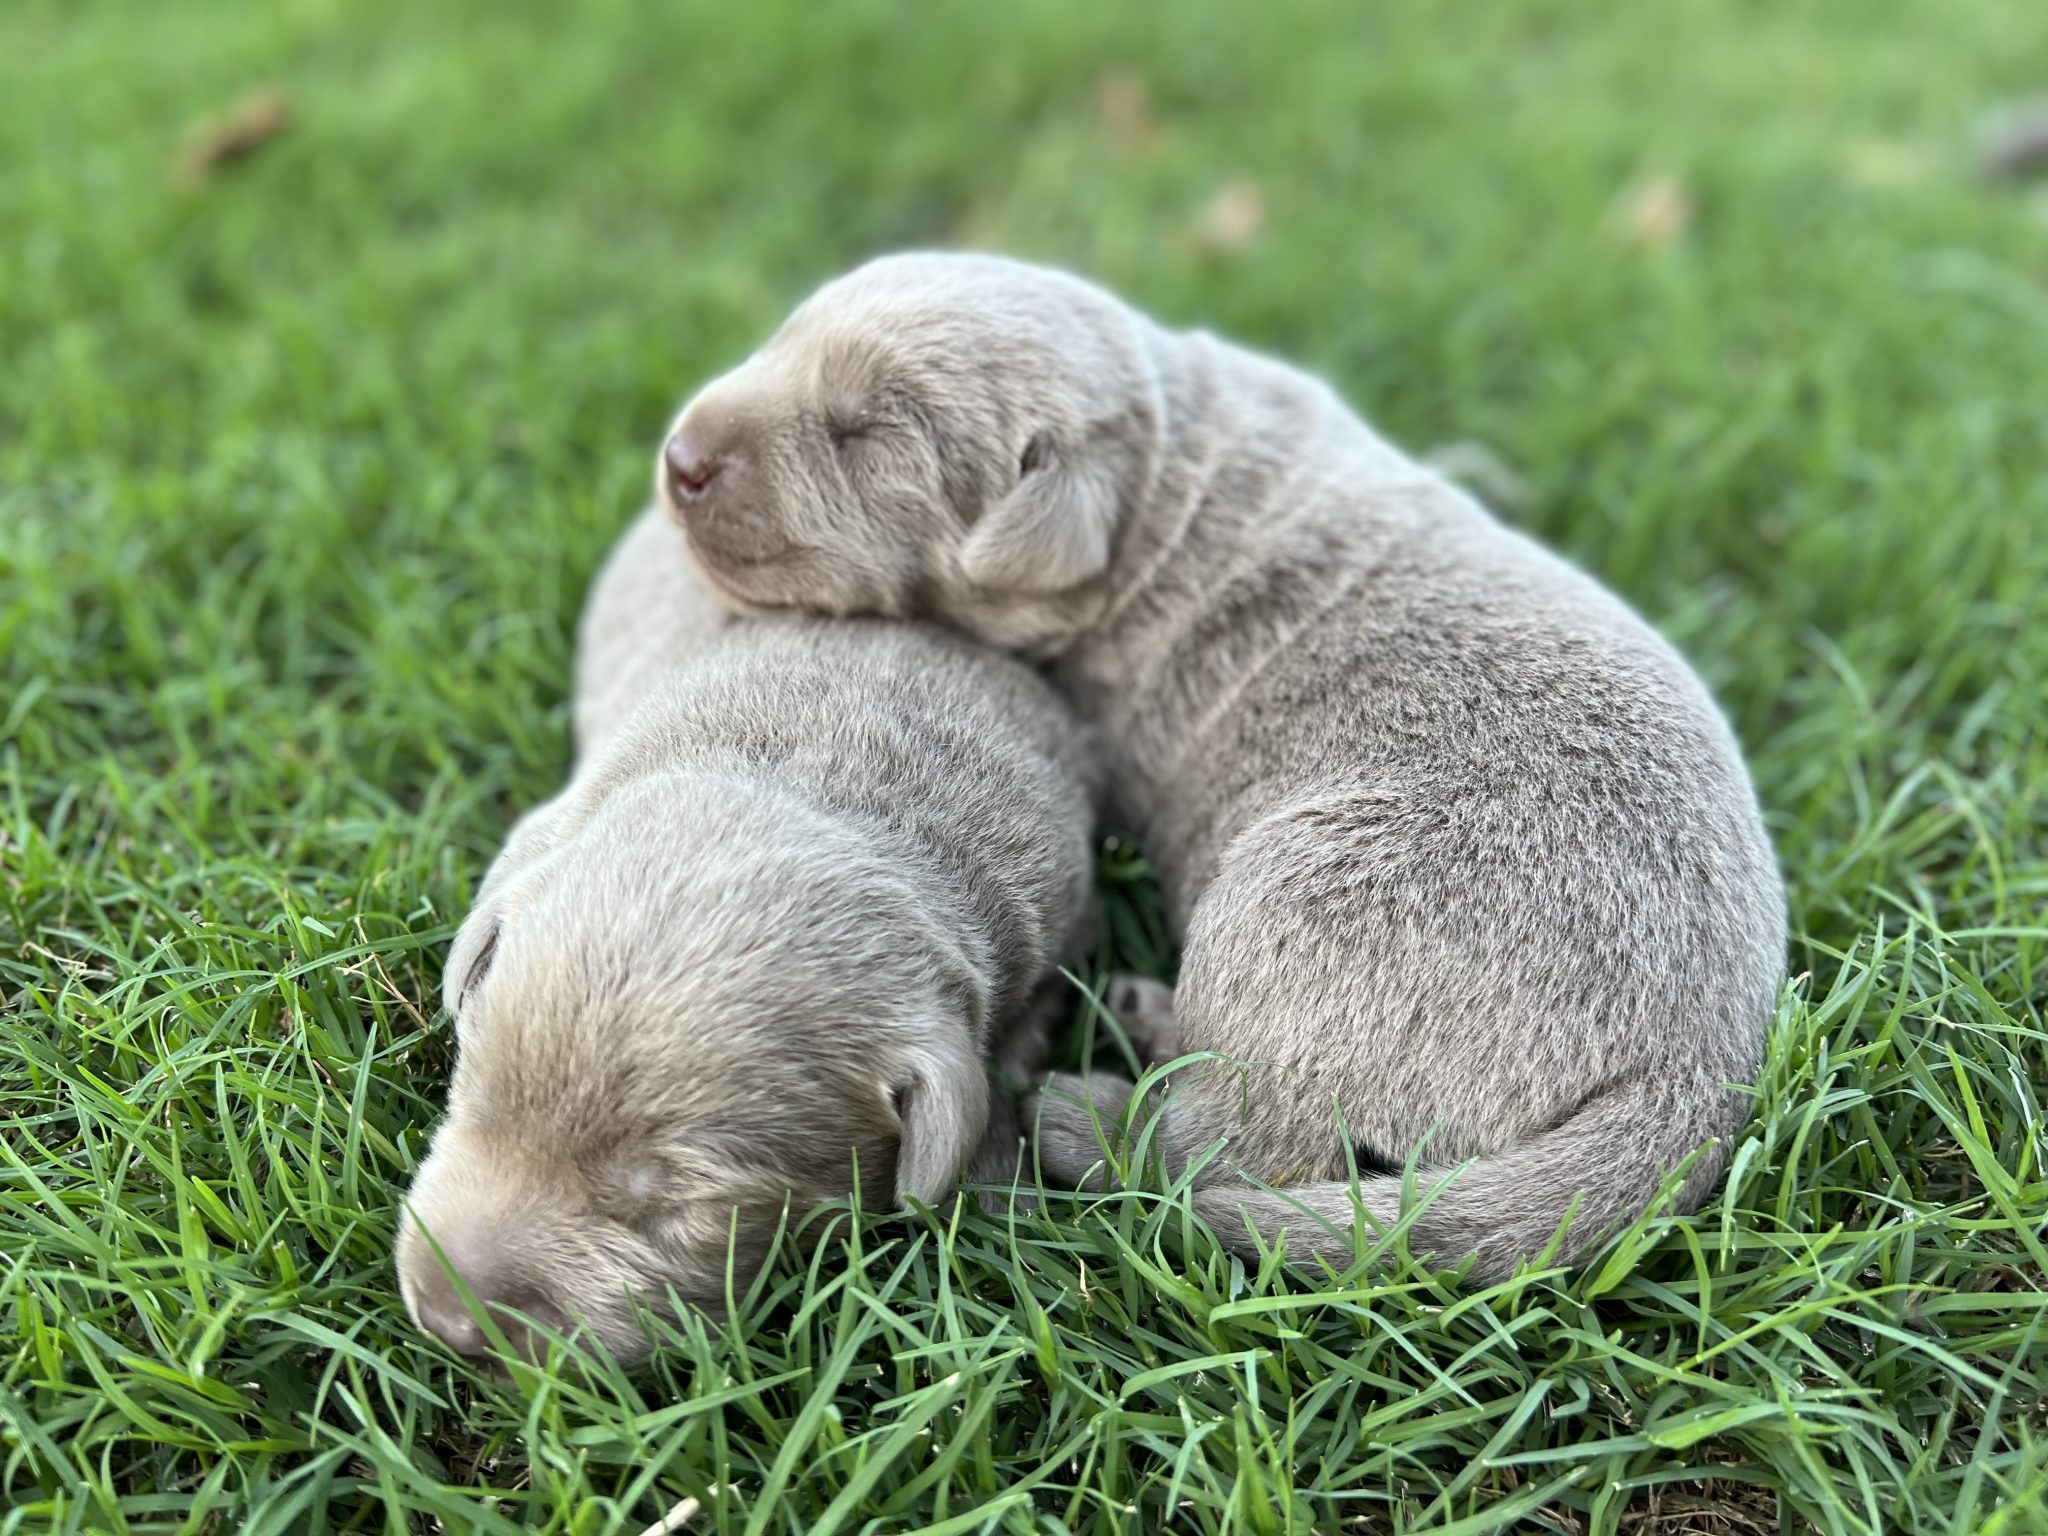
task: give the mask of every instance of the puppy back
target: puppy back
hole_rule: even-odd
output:
[[[945,628],[883,619],[735,618],[718,608],[691,571],[680,531],[652,509],[628,527],[594,581],[580,624],[574,710],[579,765],[550,830],[558,836],[631,780],[678,769],[705,770],[769,782],[824,813],[857,825],[981,938],[1005,1007],[1013,978],[1020,985],[1073,954],[1090,923],[1093,815],[1105,778],[1095,735],[1031,667]]]
[[[691,568],[682,531],[655,506],[640,513],[616,542],[593,579],[579,620],[574,671],[572,722],[578,761],[588,758],[669,671],[688,660],[734,622],[702,586]]]

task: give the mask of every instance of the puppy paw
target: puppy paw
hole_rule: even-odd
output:
[[[1182,1053],[1174,1013],[1174,988],[1153,978],[1129,973],[1117,973],[1110,976],[1103,990],[1103,1001],[1147,1066],[1172,1060]]]
[[[1039,1207],[1038,1197],[1020,1185],[1013,1188],[984,1188],[974,1192],[974,1197],[981,1210],[990,1217],[1001,1219],[1014,1212],[1020,1218],[1036,1213]]]
[[[1101,1190],[1108,1163],[1105,1141],[1114,1146],[1120,1138],[1122,1116],[1134,1087],[1129,1081],[1097,1074],[1086,1077],[1064,1073],[1049,1074],[1025,1107],[1026,1123],[1031,1129],[1041,1171],[1047,1182],[1077,1189]]]

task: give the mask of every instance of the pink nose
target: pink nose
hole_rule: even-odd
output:
[[[722,467],[721,459],[704,451],[685,434],[679,433],[667,440],[663,455],[671,486],[678,500],[692,500],[703,495]]]
[[[454,1230],[441,1235],[442,1253],[431,1253],[423,1243],[407,1267],[410,1284],[408,1302],[419,1325],[461,1355],[476,1357],[490,1353],[491,1342],[449,1273],[448,1264],[459,1270],[477,1304],[491,1312],[511,1345],[530,1358],[546,1353],[546,1342],[527,1321],[563,1335],[570,1330],[568,1314],[539,1287],[510,1270],[472,1232]]]

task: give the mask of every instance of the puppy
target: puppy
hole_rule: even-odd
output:
[[[1186,942],[1169,1028],[1147,1027],[1163,1048],[1231,1058],[1177,1075],[1162,1127],[1171,1160],[1201,1159],[1195,1202],[1222,1240],[1245,1253],[1285,1232],[1294,1253],[1351,1259],[1358,1206],[1381,1228],[1401,1215],[1403,1165],[1418,1168],[1412,1247],[1487,1280],[1544,1251],[1562,1224],[1565,1259],[1646,1209],[1670,1175],[1680,1208],[1698,1203],[1724,1163],[1711,1143],[1739,1128],[1780,976],[1785,934],[1782,886],[1736,744],[1706,691],[1682,660],[1624,604],[1385,441],[1315,378],[1207,335],[1171,333],[1079,279],[993,257],[912,254],[878,260],[823,288],[755,355],[688,403],[663,447],[660,481],[702,574],[733,607],[928,617],[1041,659],[1110,743],[1110,772],[1159,871]],[[1089,1111],[1119,1109],[1130,1086],[1099,1078],[1045,1095],[1040,1146],[1048,1172],[1079,1179],[1100,1156]]]
[[[679,533],[653,512],[628,531],[594,585],[581,627],[575,710],[579,765],[564,793],[521,820],[487,877],[448,957],[444,1002],[457,1023],[458,1057],[447,1113],[410,1193],[396,1259],[414,1320],[464,1354],[489,1347],[449,1268],[528,1352],[541,1344],[521,1316],[556,1332],[581,1322],[624,1360],[647,1350],[634,1307],[677,1297],[713,1310],[760,1267],[783,1215],[852,1192],[933,1203],[948,1192],[992,1124],[986,1058],[1030,1059],[1043,1021],[1032,992],[1086,940],[1096,765],[1082,728],[1027,667],[940,629],[882,622],[730,622],[686,579]],[[977,1167],[1008,1171],[1018,1146],[1014,1109]]]

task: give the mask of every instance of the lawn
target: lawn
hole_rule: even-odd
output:
[[[640,1531],[695,1499],[691,1531],[2048,1531],[2048,1133],[2048,190],[1974,175],[1972,134],[1998,105],[2048,87],[2048,9],[2033,1],[1439,5],[736,5],[74,4],[13,0],[0,19],[0,1532]],[[878,248],[970,243],[1076,265],[1172,320],[1212,325],[1322,369],[1403,442],[1484,446],[1503,508],[1622,590],[1695,658],[1741,731],[1790,882],[1795,938],[1755,1113],[1722,1193],[1691,1220],[1652,1219],[1576,1276],[1548,1270],[1471,1292],[1410,1262],[1316,1281],[1225,1257],[1170,1198],[1052,1196],[1038,1215],[846,1222],[782,1262],[726,1329],[693,1321],[648,1370],[573,1359],[506,1380],[462,1366],[406,1324],[388,1262],[395,1208],[437,1114],[453,1044],[435,1003],[445,946],[508,822],[563,777],[571,624],[588,573],[643,496],[666,413],[820,279]],[[1141,859],[1107,849],[1108,964],[1170,963]],[[286,121],[236,127],[221,118],[266,87]]]

